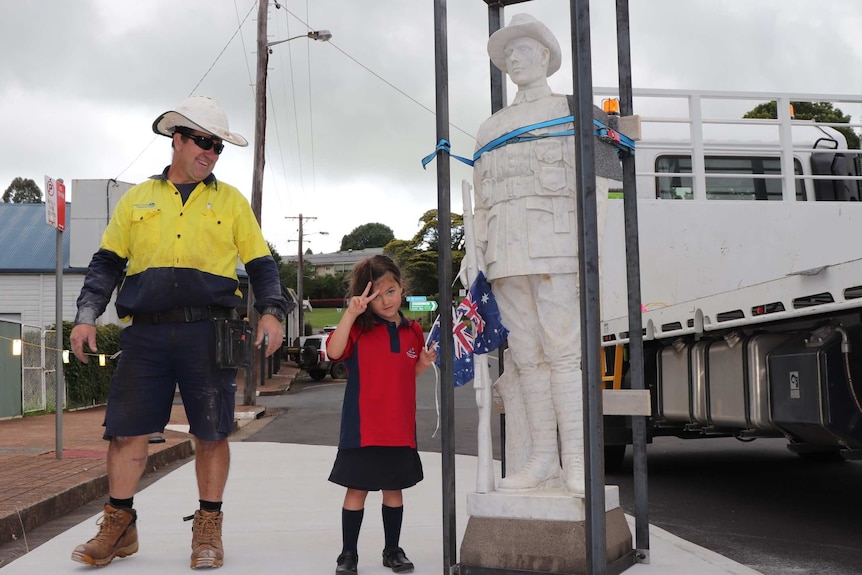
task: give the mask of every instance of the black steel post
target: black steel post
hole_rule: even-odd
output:
[[[492,114],[503,108],[506,104],[506,75],[492,63],[489,58],[491,110]],[[496,4],[488,3],[489,36],[504,26],[504,8],[502,4]],[[506,438],[505,413],[500,413],[500,423],[501,476],[506,478]],[[503,356],[506,348],[505,342],[497,351],[498,355],[498,376],[503,374],[504,368]]]
[[[631,154],[624,154],[622,160],[627,282],[628,290],[629,344],[630,377],[631,389],[645,389],[642,323],[637,198],[635,167],[635,157]],[[636,522],[635,533],[636,561],[649,563],[649,527],[646,444],[646,422],[644,416],[632,416],[634,501]],[[616,0],[619,90],[621,117],[633,115],[633,89],[632,82],[629,4],[628,0]]]
[[[492,63],[489,58],[490,77],[491,110],[492,114],[503,108],[506,104],[506,75]],[[500,4],[488,4],[489,37],[495,32],[504,26],[504,7]],[[502,370],[502,361],[500,364]]]
[[[576,103],[575,132],[579,268],[582,360],[584,389],[584,423],[586,487],[586,545],[588,575],[602,575],[606,574],[606,534],[601,377],[601,351],[597,212],[594,155],[593,105],[591,65],[589,0],[571,0],[572,57],[574,94]]]
[[[438,205],[438,235],[440,248],[438,250],[440,331],[441,335],[439,351],[441,359],[440,395],[441,399],[441,422],[443,561],[444,575],[451,575],[457,556],[456,548],[454,418],[454,353],[452,335],[452,256],[448,247],[451,241],[450,168],[449,152],[441,149],[436,154]],[[449,141],[448,64],[448,54],[447,9],[446,0],[434,0],[436,107],[436,127],[437,141]]]

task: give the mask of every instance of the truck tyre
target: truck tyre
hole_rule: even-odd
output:
[[[326,376],[326,371],[321,369],[312,369],[308,372],[310,376],[314,381],[319,381],[323,380]]]
[[[348,376],[348,371],[347,367],[344,362],[337,362],[332,364],[330,371],[331,377],[334,379],[346,379]]]

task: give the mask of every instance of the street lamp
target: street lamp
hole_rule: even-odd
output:
[[[263,177],[265,158],[266,94],[267,69],[270,46],[295,39],[304,37],[315,40],[328,41],[332,36],[328,30],[313,31],[303,35],[269,43],[267,39],[267,16],[268,0],[260,0],[258,8],[257,47],[257,70],[255,92],[255,138],[253,176],[250,205],[259,224],[261,223]],[[257,368],[263,369],[256,361],[252,361],[246,371],[246,382],[243,399],[244,405],[255,405],[256,401],[255,387],[249,383],[256,381],[254,374]],[[248,288],[247,303],[247,315],[254,337],[256,337],[257,321],[252,290]]]
[[[311,31],[306,34],[296,36],[281,40],[266,43],[267,49],[275,45],[291,41],[292,40],[300,38],[308,38],[313,40],[325,42],[330,40],[332,36],[331,32],[327,30],[319,30],[315,31]],[[271,54],[272,50],[270,48],[269,53]]]

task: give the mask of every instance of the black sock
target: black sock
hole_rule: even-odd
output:
[[[398,507],[390,507],[382,504],[382,513],[385,541],[385,549],[394,549],[399,547],[400,536],[403,516],[403,505]]]
[[[200,510],[208,511],[213,512],[217,512],[221,511],[222,506],[222,502],[212,502],[203,500],[199,500],[200,506]]]
[[[133,507],[133,498],[123,499],[119,499],[109,496],[109,504],[115,508],[132,509]]]
[[[342,531],[343,545],[342,552],[348,552],[358,553],[358,539],[364,515],[364,509],[356,510],[349,510],[342,508]]]

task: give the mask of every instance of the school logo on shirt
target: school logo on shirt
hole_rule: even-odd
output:
[[[417,352],[414,348],[410,348],[406,353],[407,357],[411,359],[415,359],[419,356]]]

